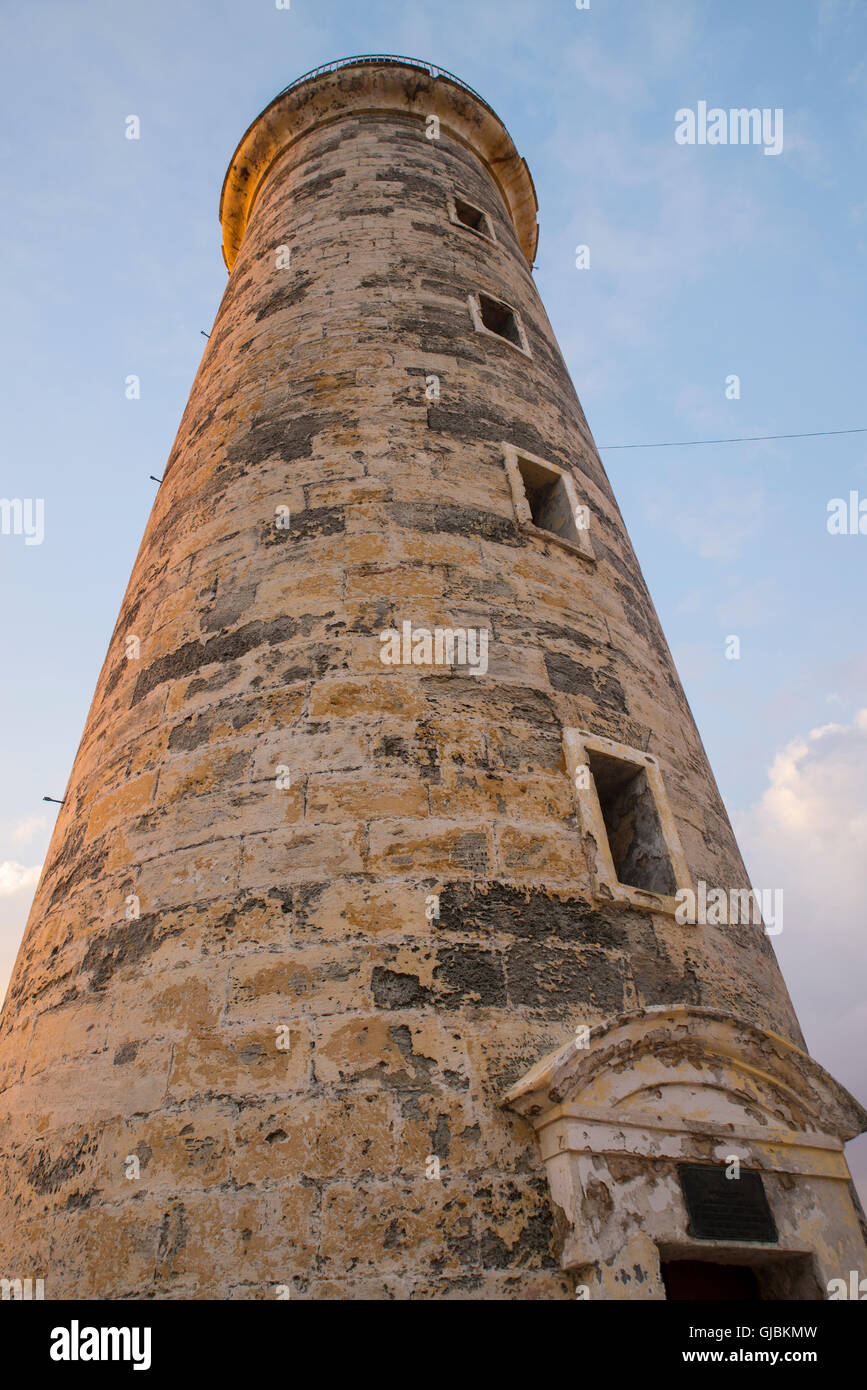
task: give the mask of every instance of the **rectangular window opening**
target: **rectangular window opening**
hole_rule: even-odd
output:
[[[488,331],[510,342],[521,349],[524,347],[515,312],[506,304],[479,293],[479,307],[482,323]]]
[[[607,753],[588,750],[588,761],[595,785],[613,863],[618,881],[630,887],[672,897],[677,892],[677,884],[653,791],[645,768]]]
[[[517,463],[534,526],[579,545],[582,538],[578,531],[586,530],[586,526],[579,527],[578,523],[582,518],[576,515],[576,509],[569,496],[565,476],[519,455]]]
[[[490,227],[486,213],[456,196],[454,200],[454,207],[456,220],[465,226],[486,236],[490,237]]]
[[[592,562],[595,556],[590,534],[591,516],[589,507],[581,501],[572,474],[564,468],[516,448],[507,441],[502,441],[503,455],[518,524],[537,538],[556,543]]]

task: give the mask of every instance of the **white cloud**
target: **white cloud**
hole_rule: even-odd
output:
[[[773,761],[766,790],[745,821],[756,851],[779,866],[791,880],[799,903],[822,912],[821,941],[827,945],[829,933],[851,944],[860,944],[867,962],[867,938],[862,933],[857,912],[867,893],[867,801],[863,792],[867,778],[867,709],[862,709],[851,725],[829,723],[790,743]]]
[[[28,844],[47,826],[47,819],[43,816],[31,816],[22,820],[16,825],[11,834],[12,841],[16,844]]]
[[[0,1002],[4,998],[42,867],[41,865],[29,866],[7,860],[0,862]]]
[[[35,890],[41,870],[42,865],[26,866],[7,860],[0,863],[0,897],[4,898],[14,896],[23,890]]]
[[[850,724],[829,723],[788,744],[773,761],[763,796],[745,815],[733,819],[754,885],[784,889],[784,930],[773,942],[812,1054],[863,1103],[867,1100],[867,1005],[864,998],[864,982],[867,977],[867,935],[862,924],[867,881],[867,709],[862,709]],[[867,1192],[867,1140],[860,1141],[849,1156],[863,1192]]]

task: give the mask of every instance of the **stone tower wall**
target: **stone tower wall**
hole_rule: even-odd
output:
[[[334,74],[283,99],[309,120],[265,170],[127,590],[75,763],[2,1018],[0,1244],[9,1262],[45,1275],[47,1296],[266,1297],[283,1284],[297,1297],[571,1297],[532,1128],[499,1106],[504,1090],[577,1027],[647,1005],[684,1002],[721,1009],[803,1042],[768,940],[760,927],[681,927],[670,917],[594,899],[561,730],[574,726],[651,753],[658,761],[693,881],[746,888],[746,873],[645,584],[482,139],[492,117],[463,90],[417,73],[371,67]],[[590,512],[594,562],[519,528],[502,452],[505,442],[567,469]],[[490,630],[488,674],[383,666],[379,633],[408,620],[416,626]],[[531,355],[474,328],[467,299],[482,290],[519,310]],[[489,213],[495,244],[450,221],[448,198],[456,193]],[[440,139],[426,138],[427,114],[440,114]],[[126,1177],[128,1155],[139,1158],[140,1178]]]

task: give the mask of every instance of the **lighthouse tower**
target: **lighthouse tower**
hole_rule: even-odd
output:
[[[244,134],[225,180],[220,208],[228,283],[137,557],[70,778],[0,1023],[0,1276],[44,1278],[46,1298],[678,1298],[708,1288],[721,1297],[826,1298],[829,1282],[864,1267],[864,1235],[842,1148],[867,1115],[808,1055],[716,786],[618,508],[532,277],[538,211],[531,175],[495,112],[459,79],[417,60],[386,57],[335,62],[286,88]]]

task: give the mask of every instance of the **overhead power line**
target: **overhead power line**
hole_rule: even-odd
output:
[[[599,445],[600,449],[616,450],[661,448],[666,447],[688,447],[700,445],[714,445],[775,440],[822,437],[867,433],[867,426],[861,428],[800,433],[738,437],[719,439],[684,441],[671,441],[656,443],[646,443],[611,445]]]

